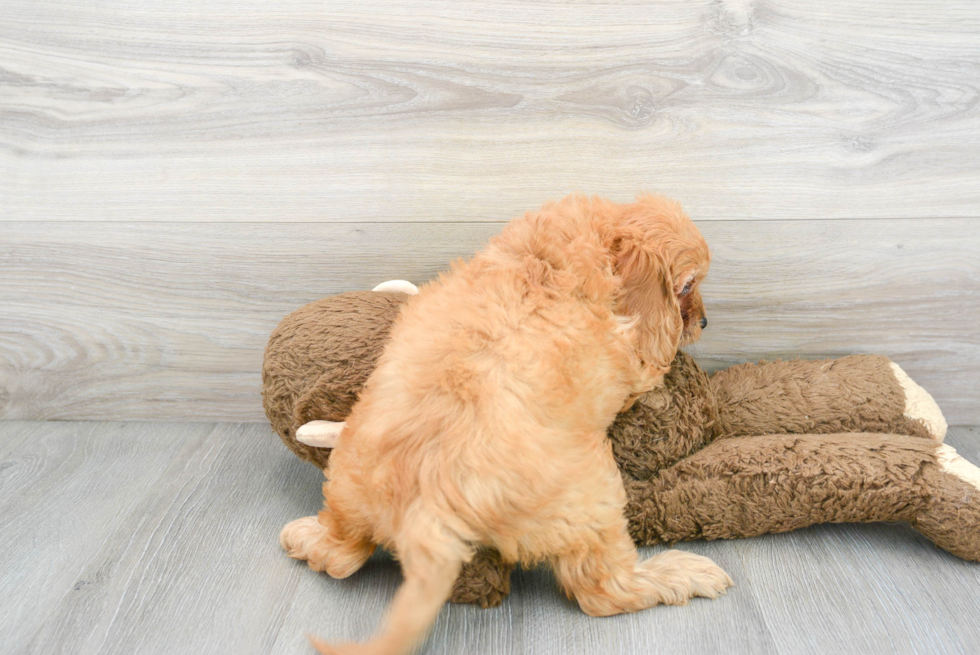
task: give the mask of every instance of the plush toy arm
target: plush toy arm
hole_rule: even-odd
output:
[[[720,413],[719,434],[726,436],[745,436],[786,433],[799,434],[844,432],[869,432],[902,434],[942,440],[946,432],[946,424],[941,412],[930,395],[887,358],[878,356],[856,355],[833,360],[807,361],[782,361],[738,365],[716,373],[711,378]]]
[[[951,447],[929,440],[898,435],[864,434],[857,440],[853,434],[763,436],[719,440],[647,481],[625,480],[629,500],[626,512],[632,535],[639,545],[683,540],[749,537],[792,530],[818,523],[837,522],[906,521],[939,546],[960,557],[980,562],[980,469],[958,455]]]

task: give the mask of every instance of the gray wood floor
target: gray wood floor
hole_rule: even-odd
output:
[[[4,653],[309,653],[304,636],[308,631],[330,639],[363,639],[373,631],[400,580],[398,565],[383,553],[347,581],[335,581],[287,558],[278,548],[277,533],[285,521],[314,512],[319,506],[319,472],[290,455],[264,424],[97,423],[0,421],[0,650]],[[512,596],[497,610],[447,605],[422,653],[770,653],[976,653],[980,647],[980,565],[963,562],[938,549],[905,525],[829,525],[751,540],[683,543],[679,547],[712,557],[731,574],[737,585],[723,598],[604,619],[588,618],[560,594],[548,570],[518,572]],[[980,428],[953,428],[947,440],[974,463],[980,461]]]

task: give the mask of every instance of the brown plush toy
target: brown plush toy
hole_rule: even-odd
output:
[[[947,426],[933,399],[886,357],[852,356],[834,360],[742,364],[708,376],[689,355],[679,351],[663,386],[647,394],[619,416],[608,432],[628,496],[626,511],[632,536],[640,546],[684,540],[749,537],[827,522],[906,521],[940,547],[960,557],[980,562],[980,470],[942,442]],[[415,290],[413,285],[398,281],[381,285],[375,291],[346,293],[314,302],[285,317],[270,338],[263,367],[264,407],[275,431],[299,457],[326,470],[332,445],[378,358],[402,304]],[[483,550],[463,569],[451,600],[494,607],[508,594],[511,566],[491,550]]]

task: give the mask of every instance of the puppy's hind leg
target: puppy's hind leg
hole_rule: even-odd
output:
[[[454,537],[445,529],[432,529],[436,524],[416,516],[406,522],[412,525],[403,532],[411,532],[396,539],[396,550],[402,566],[404,581],[394,597],[381,632],[372,640],[364,644],[328,644],[316,638],[310,639],[319,652],[330,655],[403,655],[413,652],[423,639],[443,606],[448,600],[463,562],[472,556],[470,547]]]
[[[283,528],[280,534],[280,544],[290,557],[307,561],[311,569],[318,571],[325,571],[335,578],[345,578],[361,568],[374,551],[375,545],[367,540],[348,534],[341,523],[332,516],[329,507],[325,507],[318,516],[306,517],[292,521]]]

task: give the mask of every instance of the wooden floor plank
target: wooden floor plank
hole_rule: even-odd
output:
[[[62,599],[30,646],[35,653],[56,652],[61,644],[72,643],[83,653],[160,652],[267,652],[288,607],[299,572],[278,547],[278,532],[288,517],[292,498],[317,489],[316,483],[299,488],[292,473],[300,462],[287,458],[264,425],[224,425],[211,429],[206,439],[196,445],[193,461],[170,467],[160,481],[128,514],[114,536],[86,565],[82,576],[97,582],[82,593]]]
[[[270,332],[284,315],[310,301],[347,290],[368,289],[386,279],[405,278],[422,283],[446,268],[453,258],[470,255],[500,229],[500,224],[387,225],[265,224],[154,224],[0,223],[0,417],[26,419],[122,419],[264,421],[259,395],[262,354]],[[980,271],[980,232],[964,219],[936,221],[793,221],[705,222],[700,226],[713,251],[712,269],[703,288],[709,322],[702,341],[688,349],[709,370],[764,358],[822,358],[860,352],[889,355],[936,397],[951,424],[980,424],[976,390],[980,383]]]
[[[883,3],[873,0],[847,0],[830,5],[779,0],[608,1],[571,3],[491,1],[406,3],[354,0],[271,4],[257,0],[231,0],[206,7],[184,0],[153,8],[137,0],[73,3],[62,0],[7,0],[0,7],[0,220],[249,221],[469,221],[513,214],[548,196],[578,190],[628,198],[639,189],[663,190],[683,198],[704,219],[980,217],[980,116],[976,70],[980,60],[980,8],[971,0]]]
[[[60,604],[76,602],[104,583],[112,568],[92,570],[88,565],[131,525],[130,513],[160,480],[162,473],[175,463],[187,467],[195,443],[208,431],[201,426],[156,424],[151,426],[133,424],[0,422],[0,451],[4,451],[0,474],[0,629],[4,652],[59,652],[36,648],[38,632]]]

